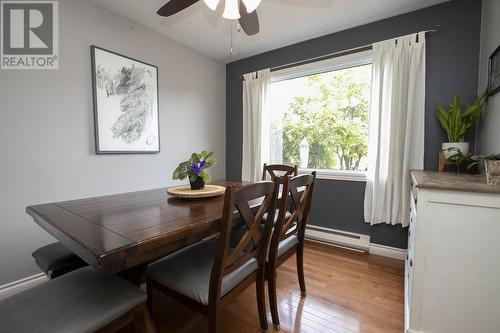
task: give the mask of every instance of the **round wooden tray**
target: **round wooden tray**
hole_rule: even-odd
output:
[[[216,185],[205,185],[204,189],[200,190],[191,190],[190,185],[185,185],[183,186],[174,187],[167,189],[167,193],[172,196],[176,197],[185,198],[205,198],[223,195],[225,191],[225,187]]]

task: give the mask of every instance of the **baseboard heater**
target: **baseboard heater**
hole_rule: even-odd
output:
[[[348,232],[317,226],[311,225],[306,226],[305,238],[310,240],[317,241],[325,243],[339,246],[359,251],[365,252],[369,252],[370,246],[370,236],[366,235]]]

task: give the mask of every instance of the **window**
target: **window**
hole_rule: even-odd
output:
[[[368,118],[371,89],[371,51],[367,51],[317,62],[273,72],[270,89],[268,114],[265,135],[269,135],[269,151],[264,151],[265,159],[273,163],[296,164],[304,171],[317,170],[320,177],[359,180],[365,179],[367,167],[368,125]]]

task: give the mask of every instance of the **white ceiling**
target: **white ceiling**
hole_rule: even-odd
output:
[[[235,25],[232,30],[230,21],[223,19],[220,4],[217,11],[212,13],[202,1],[179,13],[169,18],[159,17],[155,12],[168,0],[91,0],[113,11],[163,34],[168,37],[222,62],[227,63],[253,55],[327,34],[361,25],[447,1],[448,0],[264,0],[257,10],[261,26],[260,33],[252,37],[246,36],[243,32],[237,33]],[[234,31],[234,55],[229,55],[231,31]]]

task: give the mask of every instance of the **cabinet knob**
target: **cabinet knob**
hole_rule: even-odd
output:
[[[414,266],[413,265],[413,261],[411,259],[409,262],[410,267]]]

